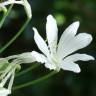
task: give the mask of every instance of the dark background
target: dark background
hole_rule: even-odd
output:
[[[52,14],[56,19],[58,24],[59,34],[59,38],[61,34],[65,29],[65,28],[73,22],[79,20],[80,22],[80,26],[78,32],[84,32],[89,33],[93,36],[93,40],[91,44],[89,46],[78,51],[78,53],[86,53],[92,55],[96,57],[96,8],[96,0],[27,0],[30,2],[32,9],[33,16],[32,19],[24,31],[15,42],[4,51],[1,55],[1,57],[5,57],[10,55],[17,54],[34,50],[39,51],[33,39],[34,34],[32,28],[34,25],[39,31],[39,32],[44,39],[46,39],[45,34],[46,36],[45,31],[46,17],[50,14]],[[61,70],[59,73],[52,77],[46,80],[41,82],[38,84],[33,85],[14,91],[13,92],[12,96],[96,96],[96,62],[94,61],[91,61],[87,62],[78,62],[81,68],[81,73],[77,74],[72,72],[66,71]],[[25,22],[26,18],[26,14],[23,7],[19,5],[14,5],[3,26],[0,30],[0,47],[1,47],[16,34],[23,24]],[[42,65],[35,69],[19,77],[15,78],[14,87],[15,85],[30,81],[49,73],[51,71],[47,69]],[[25,70],[25,69],[30,67],[32,64],[24,64],[26,65],[22,65],[22,69],[20,70]],[[1,16],[0,16],[1,19],[3,17]]]

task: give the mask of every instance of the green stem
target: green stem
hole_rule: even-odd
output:
[[[42,76],[42,77],[32,81],[28,82],[24,84],[18,85],[14,87],[13,86],[13,90],[17,90],[31,85],[38,83],[47,79],[50,77],[51,77],[57,73],[56,71],[53,71],[48,74],[44,76]]]
[[[38,67],[40,64],[35,64],[25,70],[18,73],[15,77],[18,77],[34,69]]]
[[[14,42],[21,34],[27,25],[29,23],[30,19],[27,19],[27,20],[21,28],[16,34],[16,35],[12,37],[12,39],[5,44],[0,50],[0,54],[1,53]]]
[[[0,22],[0,29],[2,27],[6,18],[10,12],[13,6],[13,4],[11,5],[10,6],[6,14],[5,13],[1,21]]]

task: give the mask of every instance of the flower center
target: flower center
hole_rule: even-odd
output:
[[[57,65],[59,62],[60,61],[56,58],[53,57],[51,58],[53,62]]]
[[[52,57],[51,59],[53,63],[54,65],[55,63],[56,69],[54,70],[59,71],[60,70],[60,66],[59,68],[60,61],[58,57],[56,56]]]

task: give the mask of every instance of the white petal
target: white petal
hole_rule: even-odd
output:
[[[44,63],[45,67],[50,69],[51,71],[52,69],[55,70],[56,68],[55,64],[51,63],[45,56],[35,51],[32,51],[31,56],[32,54],[32,58],[33,56],[37,62],[45,63],[45,65]]]
[[[78,64],[71,62],[69,62],[63,61],[61,65],[60,64],[61,68],[61,69],[65,70],[72,71],[76,73],[79,73],[81,70]]]
[[[35,61],[35,59],[36,58],[32,57],[31,52],[25,52],[25,53],[14,55],[6,57],[7,60],[17,60],[18,63],[20,61],[22,63],[31,63]]]
[[[73,39],[77,32],[79,26],[79,22],[78,21],[73,23],[63,32],[63,35],[62,33],[61,37],[58,44],[57,54],[61,55],[61,58],[63,54],[62,53],[62,52],[68,43]]]
[[[32,57],[34,57],[37,62],[39,62],[43,63],[47,62],[47,58],[43,55],[35,51],[32,51],[31,53]]]
[[[33,28],[34,32],[34,39],[38,47],[46,56],[50,54],[49,53],[48,47],[44,40],[43,39],[39,34],[36,28]]]
[[[45,67],[50,69],[51,70],[56,70],[56,65],[54,64],[49,63],[51,62],[47,62],[46,64],[45,62]]]
[[[78,50],[87,46],[91,43],[92,39],[92,36],[89,34],[85,33],[81,33],[79,34],[73,38],[73,39],[68,42],[68,45],[67,43],[65,47],[62,51],[62,54],[60,54],[61,58],[63,58],[68,55]]]
[[[35,58],[31,55],[31,52],[27,52],[25,53],[19,54],[17,58],[17,59],[22,61],[22,63],[30,63],[35,62]]]
[[[94,57],[91,56],[86,54],[81,54],[77,53],[73,55],[71,55],[69,56],[64,59],[64,60],[69,61],[75,62],[78,61],[83,61],[94,60]]]
[[[52,15],[48,15],[47,18],[46,29],[46,33],[48,41],[48,42],[50,49],[50,50],[52,54],[56,53],[57,42],[58,36],[58,30],[56,21],[53,17]]]
[[[8,94],[11,94],[11,90],[9,90],[5,88],[0,88],[0,96],[8,96]]]

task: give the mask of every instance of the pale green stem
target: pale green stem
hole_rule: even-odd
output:
[[[10,6],[6,14],[5,13],[1,21],[0,22],[0,29],[2,27],[6,18],[10,12],[13,6],[13,4],[11,5]]]
[[[47,79],[50,77],[51,77],[57,73],[57,71],[53,71],[48,74],[37,79],[23,84],[15,86],[14,88],[13,86],[13,90],[17,90],[31,85],[38,83]]]
[[[3,87],[12,74],[13,70],[12,71],[8,73],[6,77],[4,79],[3,78],[1,82],[2,84]]]
[[[27,25],[31,19],[28,18],[27,20],[21,28],[17,33],[16,35],[12,37],[12,39],[5,44],[0,50],[0,54],[1,53],[14,42],[21,34],[24,30]]]
[[[3,74],[0,76],[2,80],[2,78],[4,78],[9,71],[13,69],[11,68],[14,68],[15,64],[10,64],[5,70]]]
[[[11,78],[9,82],[8,89],[11,90],[13,84],[15,73],[15,68],[12,74]]]
[[[8,73],[4,79],[2,79],[1,83],[3,87],[5,84],[11,76],[15,71],[15,68],[13,68],[12,71],[8,72]],[[9,80],[11,81],[13,80]],[[13,77],[12,76],[12,78],[13,78]],[[10,83],[11,83],[12,82],[10,82]]]
[[[15,77],[18,77],[34,69],[38,67],[40,64],[35,64],[30,67],[26,69],[25,70],[18,73],[17,74]]]

